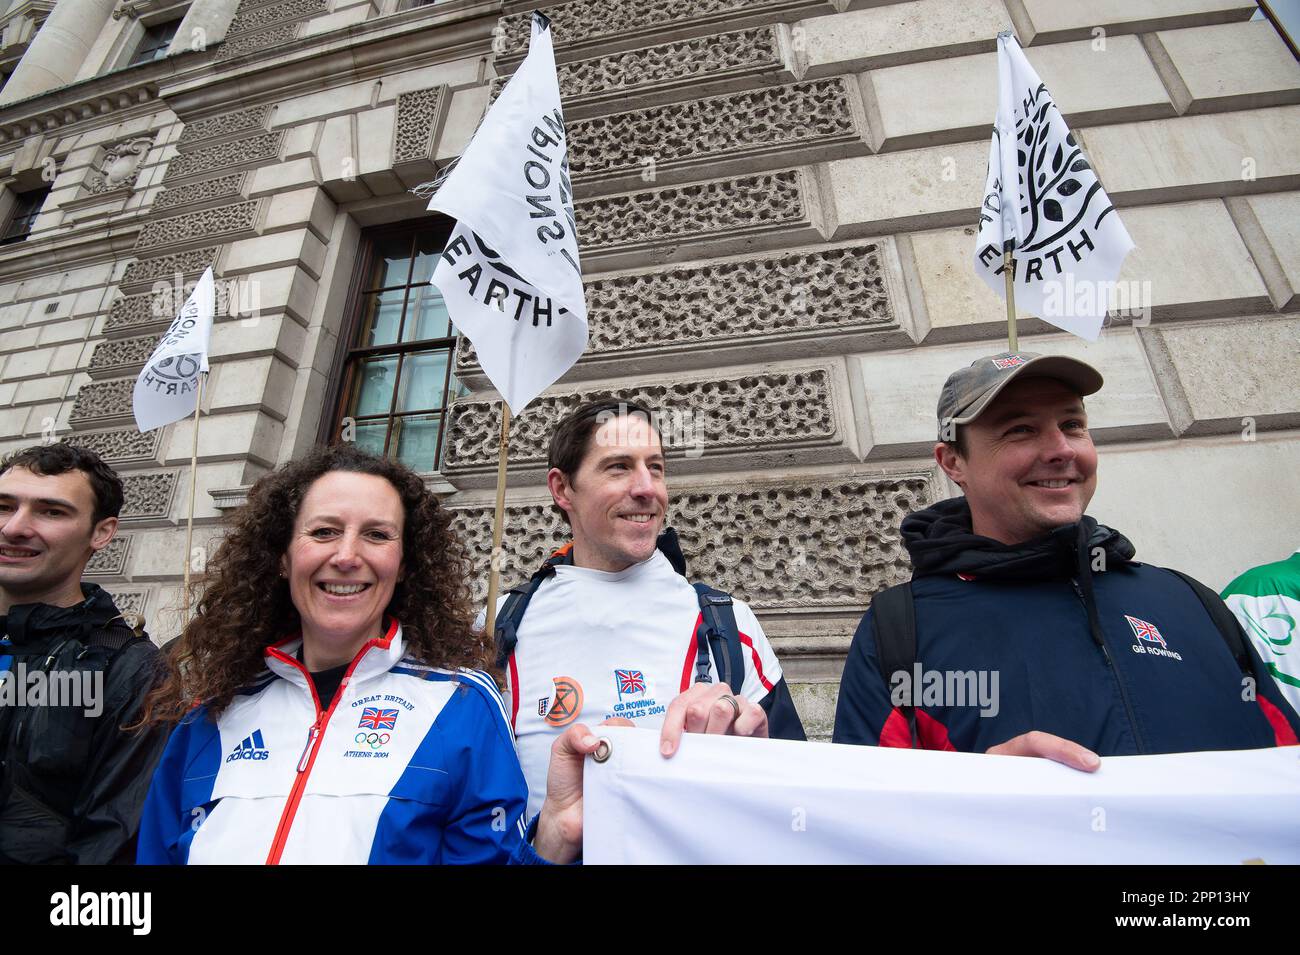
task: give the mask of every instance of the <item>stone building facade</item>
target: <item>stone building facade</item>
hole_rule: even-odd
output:
[[[930,458],[938,387],[949,370],[1005,346],[1005,310],[970,267],[995,97],[995,33],[1012,26],[1088,152],[1136,244],[1120,279],[1144,308],[1114,318],[1094,345],[1023,318],[1021,348],[1082,356],[1103,370],[1108,386],[1089,403],[1102,471],[1092,514],[1128,532],[1145,560],[1176,565],[1215,585],[1300,546],[1300,293],[1300,65],[1246,0],[537,0],[191,0],[13,0],[0,15],[0,222],[0,452],[63,437],[97,448],[124,476],[128,495],[120,535],[89,570],[162,639],[176,633],[193,426],[187,421],[141,436],[131,421],[131,385],[185,291],[209,264],[222,284],[197,468],[197,560],[256,477],[321,441],[352,438],[416,456],[486,567],[500,402],[463,343],[452,361],[449,331],[410,331],[439,308],[423,279],[446,229],[410,191],[460,154],[500,83],[523,59],[534,5],[554,19],[591,323],[591,345],[572,371],[517,420],[512,443],[506,580],[524,575],[561,539],[543,482],[545,432],[556,415],[588,394],[612,391],[646,398],[663,411],[670,449],[672,513],[696,575],[749,599],[773,638],[812,734],[828,734],[837,678],[853,627],[874,592],[910,574],[897,528],[904,514],[955,492]],[[413,411],[398,394],[402,374],[435,396]]]

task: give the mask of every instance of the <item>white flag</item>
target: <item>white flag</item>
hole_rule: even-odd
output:
[[[516,415],[571,367],[586,347],[588,331],[564,127],[549,21],[535,13],[529,54],[489,110],[462,157],[428,204],[458,221],[431,281],[443,294],[452,322],[472,341],[484,371]]]
[[[1134,245],[1096,175],[1048,91],[1010,32],[998,36],[999,97],[975,255],[975,269],[998,295],[1005,296],[1004,250],[1009,247],[1014,251],[1015,300],[1018,312],[1037,317],[1091,341],[1097,340],[1123,261]]]
[[[198,394],[199,374],[209,371],[208,354],[210,334],[215,310],[215,289],[213,273],[211,266],[205,271],[167,331],[162,337],[138,378],[133,392],[133,407],[138,430],[143,433],[184,418],[195,411]]]
[[[657,729],[600,726],[593,730],[613,743],[607,762],[585,761],[583,857],[586,864],[867,864],[1045,864],[1068,863],[1145,864],[1238,864],[1255,858],[1277,865],[1300,863],[1300,761],[1293,747],[1104,758],[1098,771],[1086,774],[1047,759],[688,734],[671,760],[661,757]]]

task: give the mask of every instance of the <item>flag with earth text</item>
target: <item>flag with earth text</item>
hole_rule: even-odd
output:
[[[535,13],[529,54],[491,107],[461,158],[428,204],[458,221],[431,280],[443,294],[453,324],[472,341],[483,370],[516,415],[571,367],[587,346],[588,330],[564,126],[549,20]]]
[[[974,261],[976,271],[997,295],[1005,296],[1004,251],[1013,250],[1015,303],[1020,313],[1032,315],[1089,340],[1096,340],[1113,296],[1122,263],[1134,245],[1083,150],[1014,36],[1008,32],[998,36],[998,106],[991,146]]]

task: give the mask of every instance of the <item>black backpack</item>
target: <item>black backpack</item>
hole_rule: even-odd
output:
[[[900,671],[911,674],[917,658],[915,610],[911,582],[888,587],[872,598],[873,622],[873,636],[880,672],[888,689],[892,674]],[[1214,591],[1195,579],[1179,571],[1169,569],[1193,590],[1218,629],[1243,675],[1257,679],[1247,647],[1245,634],[1232,612]],[[918,741],[915,705],[905,705],[897,707],[907,720],[914,748]]]
[[[701,617],[695,633],[697,647],[696,683],[712,683],[709,673],[710,658],[714,659],[720,683],[726,683],[735,692],[740,692],[744,682],[744,656],[730,595],[701,583],[692,583],[697,595]],[[508,591],[506,600],[497,614],[494,637],[497,651],[497,667],[504,667],[517,643],[517,632],[531,598],[541,584],[554,573],[557,566],[572,564],[571,543],[553,553],[528,580]],[[686,577],[686,565],[675,531],[669,527],[660,535],[656,545],[680,575]]]

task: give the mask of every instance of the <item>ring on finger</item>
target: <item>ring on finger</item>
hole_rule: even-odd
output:
[[[731,705],[734,711],[733,721],[739,719],[742,711],[740,705],[733,695],[723,695],[720,700],[725,701]]]

